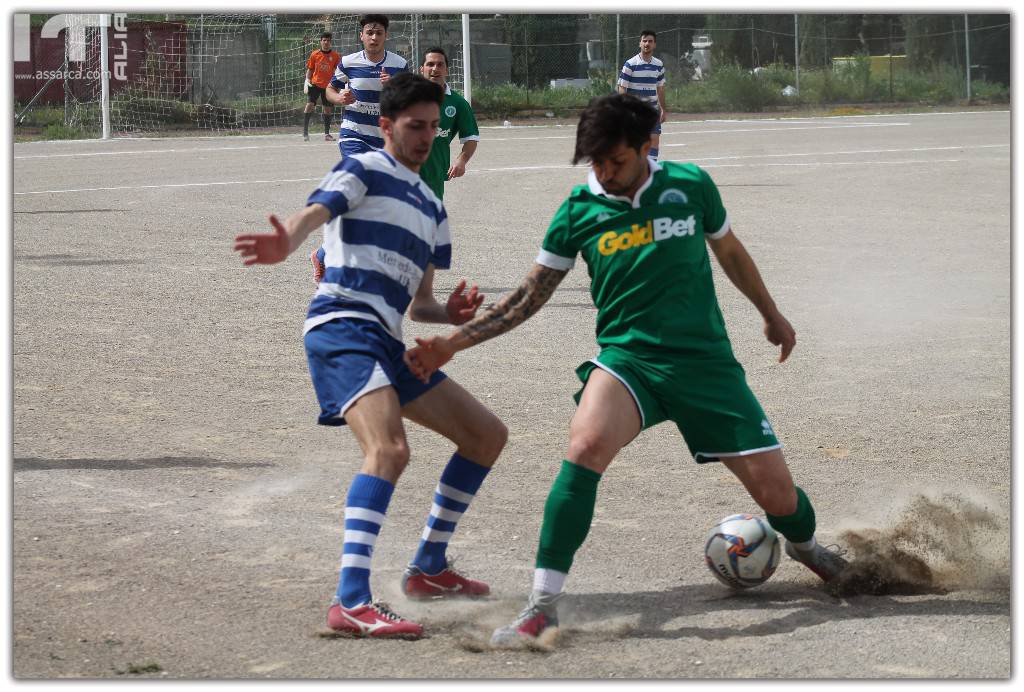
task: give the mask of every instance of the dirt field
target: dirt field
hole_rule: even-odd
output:
[[[244,269],[230,248],[236,232],[266,228],[266,214],[295,212],[338,156],[335,144],[301,140],[301,135],[17,144],[13,150],[12,674],[16,679],[93,678],[235,679],[284,678],[1005,679],[1011,675],[1011,120],[1009,111],[830,118],[692,121],[666,124],[661,157],[699,162],[715,177],[734,224],[799,337],[793,357],[780,366],[754,309],[716,268],[719,296],[737,355],[784,445],[793,474],[815,503],[821,539],[860,547],[862,559],[896,548],[924,558],[936,577],[932,588],[880,595],[828,595],[810,573],[788,560],[763,587],[733,595],[708,574],[700,556],[705,533],[719,516],[756,509],[739,484],[718,465],[695,466],[673,426],[657,426],[628,447],[602,480],[593,528],[569,579],[561,643],[551,652],[496,652],[485,646],[490,630],[514,617],[528,591],[543,501],[565,450],[577,364],[593,356],[593,310],[582,265],[572,272],[547,307],[518,330],[459,356],[446,371],[495,410],[511,429],[509,446],[457,530],[451,549],[466,572],[490,582],[495,595],[485,602],[412,604],[400,597],[397,582],[418,541],[436,480],[452,448],[429,432],[409,426],[413,462],[398,486],[374,558],[373,588],[403,615],[422,619],[430,636],[415,643],[322,637],[326,607],[336,585],[344,491],[361,460],[348,430],[319,427],[300,334],[313,285],[304,251],[275,268]],[[449,185],[447,202],[455,241],[453,271],[438,274],[439,296],[465,276],[494,297],[516,286],[531,264],[551,214],[586,170],[571,167],[572,127],[488,128],[467,176]],[[439,329],[408,323],[405,339]]]

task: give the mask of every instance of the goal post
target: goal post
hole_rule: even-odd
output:
[[[37,106],[64,107],[64,125],[78,131],[82,137],[109,138],[174,134],[215,134],[301,132],[307,98],[302,89],[308,57],[318,48],[321,33],[332,32],[332,48],[342,55],[362,50],[358,14],[241,13],[237,14],[180,13],[163,15],[118,13],[101,15],[67,14],[70,29],[62,33],[65,60],[70,56],[70,79],[58,79],[64,89],[43,93],[44,79],[21,98],[26,102],[39,90]],[[450,57],[449,82],[471,100],[469,18],[458,14],[391,14],[386,48],[406,59],[412,72],[418,73],[423,49],[442,46]],[[48,48],[49,35],[35,40],[50,52],[36,51],[29,69],[44,74],[51,70],[55,48]],[[338,125],[339,109],[335,108],[332,128]]]

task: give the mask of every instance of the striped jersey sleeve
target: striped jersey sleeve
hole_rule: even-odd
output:
[[[307,206],[318,203],[328,208],[333,219],[357,207],[366,195],[370,178],[370,174],[358,159],[351,157],[345,157],[327,174],[307,200]]]

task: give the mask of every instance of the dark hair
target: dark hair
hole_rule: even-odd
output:
[[[325,38],[330,39],[334,38],[333,37],[331,32],[324,32],[320,37],[321,39]]]
[[[359,22],[361,32],[367,24],[372,24],[374,23],[382,25],[387,32],[389,25],[389,20],[387,16],[382,14],[367,14],[360,17]]]
[[[416,104],[426,102],[436,103],[440,109],[444,99],[444,92],[441,86],[417,74],[409,72],[402,72],[385,81],[381,92],[379,105],[380,115],[393,120],[403,111]]]
[[[641,41],[645,36],[650,36],[656,40],[657,36],[656,32],[652,30],[646,29],[641,31]]]
[[[449,63],[448,57],[445,51],[440,47],[433,47],[424,51],[423,56],[424,62],[427,55],[433,53],[441,54],[444,57],[446,66],[447,67]]]
[[[629,94],[613,94],[592,99],[581,113],[577,131],[574,156],[572,162],[575,166],[579,161],[600,159],[624,142],[630,147],[638,151],[650,140],[650,134],[658,119],[658,113],[651,105]]]

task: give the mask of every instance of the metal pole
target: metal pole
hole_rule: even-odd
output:
[[[413,28],[413,62],[419,65],[422,64],[420,53],[419,40],[419,14],[412,14],[413,20],[412,19]],[[465,36],[464,38],[464,46],[465,44]]]
[[[529,105],[530,85],[529,68],[530,64],[529,45],[529,24],[530,20],[528,15],[524,17],[524,22],[523,26],[524,30],[524,58],[526,99],[527,104]]]
[[[205,56],[205,46],[204,42],[205,38],[204,27],[204,15],[200,13],[199,30],[199,53],[197,57],[198,66],[198,85],[199,87],[198,96],[195,100],[196,103],[201,103],[203,99],[203,94],[204,90],[203,83],[203,79],[205,68],[204,64]]]
[[[893,21],[890,17],[889,24],[889,89],[890,101],[894,100],[894,76],[893,53]]]
[[[621,19],[619,14],[616,14],[616,32],[615,47],[616,45],[615,54],[615,69],[621,71],[622,64],[621,55]],[[618,80],[617,74],[613,82],[617,84]]]
[[[69,76],[69,64],[70,66],[69,52],[70,48],[69,43],[69,37],[72,32],[66,27],[64,33],[64,61],[62,71],[64,98],[64,125],[70,125],[71,91]]]
[[[755,48],[754,25],[754,19],[751,15],[750,26],[750,40],[751,62],[751,69],[757,67],[755,56]]]
[[[799,42],[798,19],[798,15],[794,13],[794,45],[796,90],[798,95],[800,91],[800,81],[799,58]]]
[[[100,33],[101,95],[102,139],[110,139],[110,76],[108,58],[108,35],[107,28],[109,24],[111,15],[103,13],[99,28]]]
[[[964,18],[965,53],[966,73],[966,91],[968,103],[970,103],[972,95],[971,88],[971,64],[969,40],[969,30],[968,32],[969,23],[968,14],[965,13]]]
[[[467,102],[472,103],[471,77],[471,52],[470,35],[469,14],[462,14],[463,62],[463,96]]]

